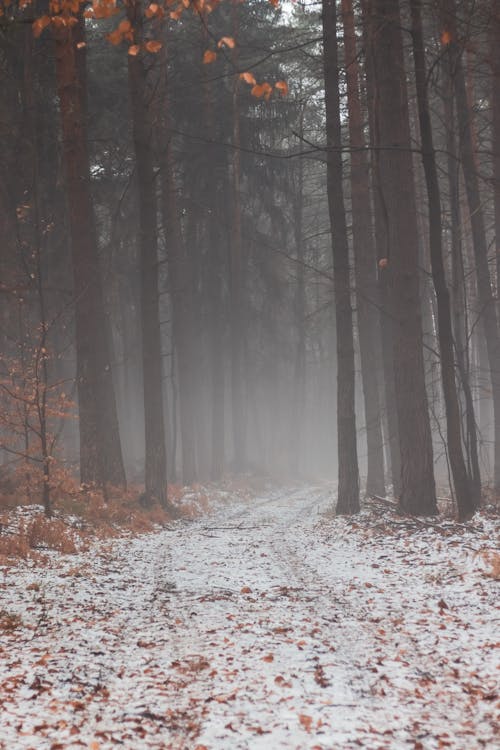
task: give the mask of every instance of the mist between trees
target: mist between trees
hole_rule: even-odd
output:
[[[1,424],[2,492],[42,498],[50,515],[52,492],[71,478],[104,489],[144,483],[143,502],[168,505],[167,483],[218,480],[226,473],[253,472],[279,478],[339,478],[337,513],[357,512],[361,492],[383,497],[392,490],[404,512],[436,513],[436,491],[453,496],[459,516],[466,517],[478,506],[484,486],[500,487],[500,335],[498,315],[500,208],[500,13],[496,1],[370,0],[277,5],[263,0],[167,3],[59,0],[16,3],[2,1],[0,21],[0,206]]]

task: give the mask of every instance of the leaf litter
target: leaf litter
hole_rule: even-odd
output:
[[[388,507],[368,506],[358,517],[330,519],[325,513],[332,504],[332,490],[323,486],[267,492],[258,498],[219,499],[212,513],[194,521],[175,521],[165,530],[93,544],[72,556],[53,551],[44,565],[28,559],[0,569],[0,749],[57,750],[61,748],[171,748],[175,750],[268,750],[276,748],[331,750],[406,748],[417,750],[497,748],[499,708],[498,519],[480,514],[463,527],[446,521],[397,519]]]

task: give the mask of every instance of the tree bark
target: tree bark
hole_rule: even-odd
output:
[[[381,348],[383,391],[382,405],[384,410],[388,448],[387,453],[388,473],[394,496],[399,497],[401,493],[401,456],[398,421],[394,396],[395,388],[393,353],[393,319],[387,274],[380,268],[378,275],[378,287],[380,310]],[[372,40],[373,33],[370,7],[367,0],[362,0],[363,24],[363,36],[365,48],[365,67],[370,143],[371,184],[373,197],[374,233],[377,261],[384,263],[388,254],[387,223],[386,212],[380,180],[379,153],[377,149],[378,133],[375,112],[376,90],[375,71]]]
[[[474,495],[473,487],[467,472],[462,450],[461,424],[459,403],[455,377],[455,367],[453,349],[453,337],[449,290],[447,285],[443,260],[441,206],[441,200],[428,100],[425,57],[421,15],[420,0],[410,0],[413,49],[415,67],[418,113],[419,117],[422,155],[428,198],[429,222],[429,242],[432,276],[436,295],[437,307],[438,339],[441,358],[440,369],[445,405],[448,451],[459,517],[463,519],[472,514],[477,507],[479,498]]]
[[[356,284],[356,304],[367,440],[367,470],[366,491],[367,495],[385,496],[383,439],[382,432],[378,364],[380,360],[378,350],[381,345],[376,270],[376,261],[371,222],[371,210],[368,155],[366,151],[359,91],[359,71],[352,0],[342,0],[342,7],[349,121],[349,135],[351,151],[351,190],[354,260]]]
[[[488,258],[488,248],[483,209],[475,160],[473,132],[471,122],[471,113],[468,102],[466,85],[456,24],[456,5],[454,0],[442,0],[441,6],[443,27],[449,38],[447,53],[450,57],[454,86],[459,132],[459,145],[471,226],[476,272],[479,305],[482,313],[491,380],[494,423],[494,471],[493,482],[496,490],[500,490],[500,340],[496,307],[491,285]]]
[[[387,274],[391,301],[390,307],[393,318],[393,344],[395,395],[401,451],[401,491],[399,503],[401,511],[413,514],[431,514],[437,512],[433,466],[433,450],[425,381],[418,273],[418,234],[406,82],[398,0],[371,0],[371,43],[374,67],[375,110],[380,188],[387,228],[387,265],[381,272]]]
[[[125,485],[125,475],[122,456],[106,326],[96,232],[90,188],[90,176],[85,115],[82,105],[81,80],[79,79],[77,57],[85,54],[84,47],[76,49],[75,34],[71,26],[58,27],[55,36],[56,73],[63,141],[63,154],[65,163],[74,284],[78,396],[79,406],[80,456],[81,482],[89,483]]]
[[[157,203],[152,140],[153,134],[151,111],[151,93],[148,102],[147,75],[144,64],[144,51],[136,55],[128,55],[128,76],[136,170],[139,223],[140,291],[145,441],[145,496],[147,504],[159,503],[166,507],[167,467],[163,406],[162,361],[159,310],[157,227]],[[136,0],[127,5],[127,14],[134,31],[134,42],[139,45],[142,40],[142,29],[143,23],[141,3]]]
[[[337,426],[338,448],[338,491],[337,514],[351,514],[359,511],[359,487],[355,411],[355,376],[353,330],[353,318],[351,302],[349,256],[345,209],[344,205],[342,171],[340,106],[339,85],[336,0],[323,0],[322,7],[326,117],[327,153],[327,189],[332,239],[337,345]]]

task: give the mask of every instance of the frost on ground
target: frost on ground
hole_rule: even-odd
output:
[[[495,748],[499,734],[498,584],[491,570],[499,523],[480,515],[466,528],[447,523],[421,524],[396,518],[388,511],[367,511],[354,519],[326,519],[323,514],[333,500],[325,488],[308,488],[222,504],[212,514],[194,522],[177,521],[161,532],[94,544],[90,550],[76,555],[53,554],[44,567],[23,563],[3,570],[0,586],[0,747],[6,750],[78,748],[157,748],[222,750],[292,748],[335,750],[393,748]]]

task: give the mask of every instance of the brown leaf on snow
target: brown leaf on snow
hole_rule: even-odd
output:
[[[312,722],[313,722],[312,717],[304,714],[299,714],[299,719],[300,723],[304,729],[308,732],[312,731],[311,730]]]

